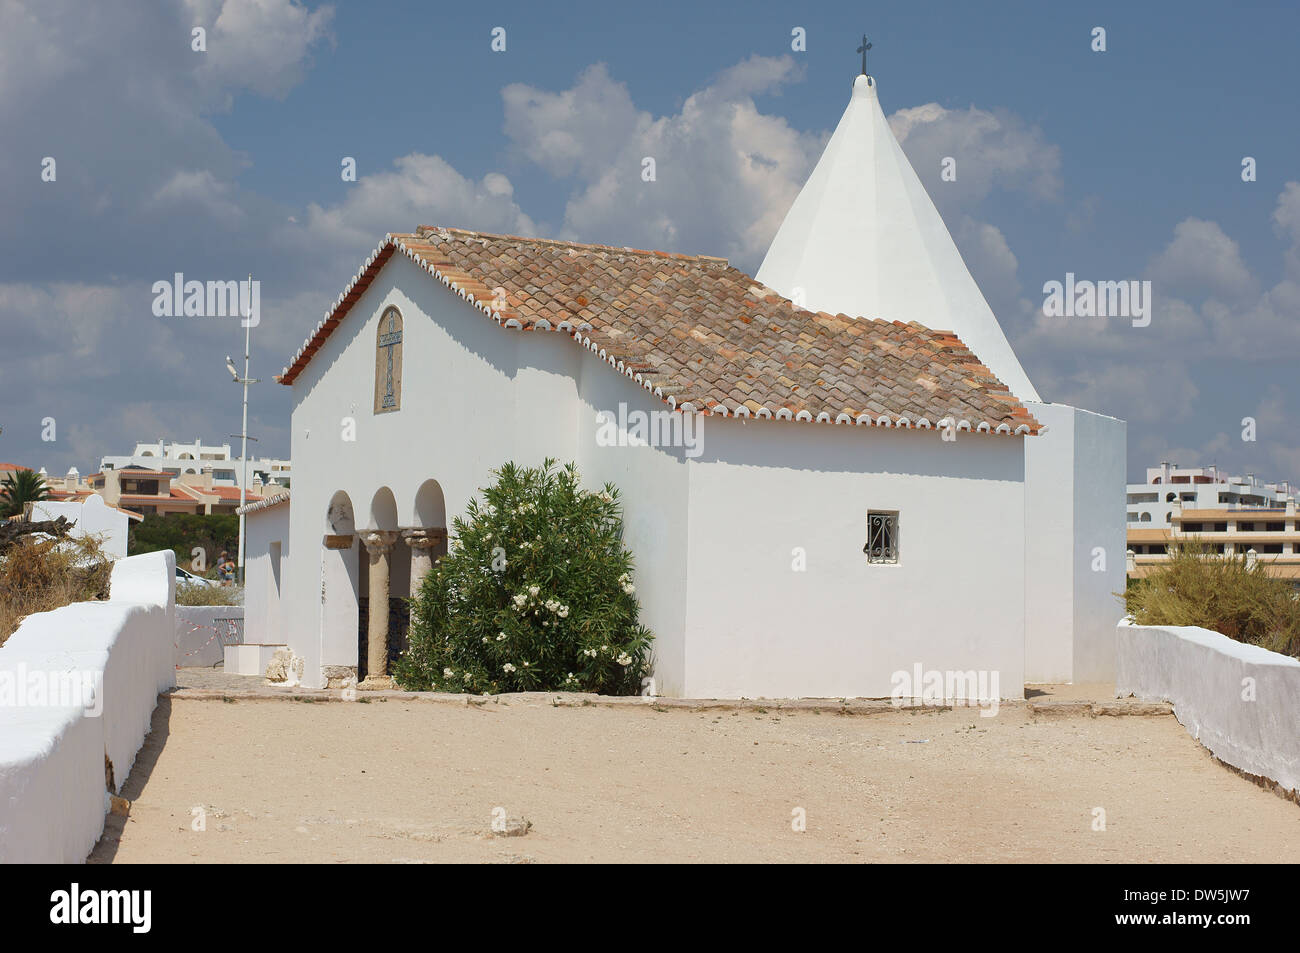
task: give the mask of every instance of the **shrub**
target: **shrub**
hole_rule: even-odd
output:
[[[1225,556],[1206,550],[1201,544],[1194,542],[1170,547],[1169,559],[1147,576],[1131,583],[1123,597],[1127,611],[1138,625],[1194,625],[1213,630],[1234,639],[1288,655],[1300,655],[1300,604],[1292,587],[1286,580],[1270,576],[1264,558],[1248,567],[1244,556]]]
[[[232,586],[206,586],[178,581],[175,599],[176,605],[189,606],[243,606],[243,589]]]
[[[425,577],[412,606],[409,646],[395,666],[397,682],[406,689],[485,693],[564,690],[619,694],[637,694],[649,669],[652,634],[637,622],[639,609],[632,580],[632,557],[622,545],[622,521],[617,489],[608,483],[600,493],[582,490],[574,464],[558,469],[549,458],[540,468],[523,469],[510,462],[495,471],[496,483],[482,491],[484,503],[471,499],[466,516],[454,519],[452,548]]]
[[[55,609],[75,602],[107,599],[112,564],[101,550],[99,541],[93,535],[61,538],[23,537],[6,550],[0,562],[0,645],[12,634],[27,615]]]

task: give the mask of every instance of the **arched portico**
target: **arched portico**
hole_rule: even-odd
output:
[[[387,485],[372,494],[362,527],[354,517],[351,498],[341,490],[333,496],[327,513],[322,559],[322,660],[327,687],[339,687],[352,678],[363,691],[391,688],[390,657],[404,645],[407,596],[414,598],[425,575],[447,551],[446,505],[442,488],[436,480],[428,479],[417,489],[412,509],[406,510],[415,525],[400,526],[396,496]]]
[[[415,525],[401,529],[401,533],[411,552],[409,582],[410,597],[415,597],[426,574],[447,551],[447,527],[444,495],[440,484],[433,478],[422,483],[416,494],[414,508]]]
[[[368,557],[367,586],[367,622],[365,633],[364,678],[358,687],[364,690],[390,689],[393,684],[388,668],[390,633],[390,598],[394,548],[399,538],[396,500],[390,488],[381,486],[373,495],[369,509],[369,527],[360,531],[359,535]],[[360,631],[358,631],[358,655],[360,659]]]

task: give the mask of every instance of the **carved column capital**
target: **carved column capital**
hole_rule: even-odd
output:
[[[389,554],[398,537],[398,533],[393,531],[366,530],[359,533],[361,540],[372,560]]]
[[[427,550],[435,547],[446,534],[446,530],[441,528],[407,528],[400,531],[402,536],[413,550]]]

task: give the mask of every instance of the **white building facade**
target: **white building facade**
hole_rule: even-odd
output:
[[[243,477],[243,465],[239,457],[234,457],[230,444],[208,445],[196,440],[189,444],[161,439],[152,443],[137,443],[130,455],[106,455],[101,460],[99,470],[137,468],[163,471],[174,475],[201,474],[208,469],[212,471],[214,485],[240,487]],[[248,476],[250,484],[256,479],[263,485],[291,486],[292,466],[288,459],[265,457],[249,457],[248,462]]]
[[[1130,529],[1170,529],[1173,525],[1174,503],[1188,510],[1226,510],[1251,508],[1285,510],[1288,503],[1296,503],[1296,494],[1288,482],[1266,483],[1255,474],[1233,475],[1219,471],[1216,466],[1180,467],[1175,463],[1162,462],[1160,466],[1147,469],[1144,483],[1127,484],[1126,520]]]

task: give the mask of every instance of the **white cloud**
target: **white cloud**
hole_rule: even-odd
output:
[[[995,189],[1026,194],[1042,200],[1059,200],[1062,189],[1059,148],[1046,142],[1042,132],[1005,110],[989,111],[972,106],[965,110],[949,110],[934,102],[899,110],[889,117],[890,126],[933,199],[941,206],[969,207],[985,199]],[[948,156],[955,160],[955,179],[938,188],[942,160]]]
[[[555,93],[516,83],[503,92],[506,114],[505,130],[519,152],[555,176],[576,178],[576,188],[565,209],[564,232],[572,237],[621,245],[721,255],[754,269],[824,145],[824,136],[799,133],[782,118],[760,112],[753,97],[778,89],[799,76],[792,57],[752,57],[720,74],[713,83],[688,97],[676,114],[655,117],[635,107],[625,87],[611,79],[603,64],[585,70],[571,89]],[[654,159],[655,181],[643,180],[644,158]]]
[[[531,235],[537,234],[537,226],[514,200],[512,182],[501,173],[489,173],[477,182],[462,175],[439,156],[412,154],[396,159],[393,169],[361,176],[338,205],[326,207],[312,203],[308,208],[305,224],[286,226],[279,235],[286,248],[307,241],[359,260],[389,232],[412,231],[420,224],[463,227],[481,231]]]
[[[1148,274],[1162,294],[1172,291],[1185,300],[1201,292],[1224,301],[1239,301],[1258,292],[1257,282],[1241,257],[1239,245],[1225,234],[1217,223],[1189,217],[1175,225],[1173,240],[1148,267]]]
[[[329,26],[334,13],[331,5],[309,10],[296,0],[184,0],[195,26],[207,30],[205,53],[200,54],[200,74],[203,80],[225,90],[246,88],[267,96],[282,97],[301,80],[309,62],[311,51],[319,42],[330,39]]]

